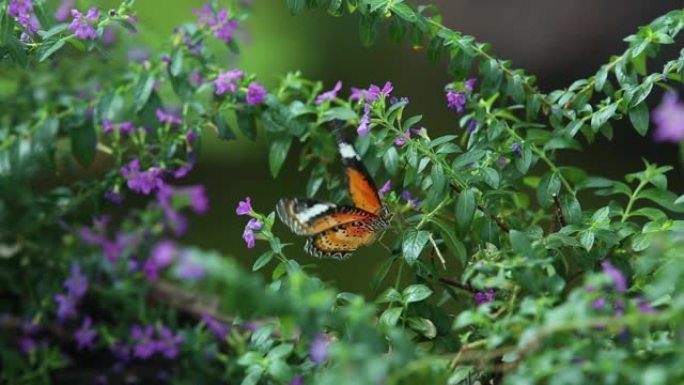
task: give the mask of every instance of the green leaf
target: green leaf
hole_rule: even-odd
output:
[[[245,136],[251,140],[255,140],[256,136],[256,123],[255,116],[251,111],[243,109],[236,109],[236,118],[238,126],[240,130]]]
[[[212,120],[217,129],[218,133],[218,137],[223,140],[232,140],[236,138],[236,136],[224,118],[220,113],[217,113]]]
[[[407,5],[403,3],[396,3],[391,6],[392,12],[401,18],[407,21],[412,23],[416,20],[416,16],[411,8]]]
[[[321,122],[326,122],[334,120],[340,120],[345,121],[357,119],[358,117],[355,111],[345,107],[334,107],[324,112],[321,118]]]
[[[41,53],[38,61],[41,62],[45,61],[47,59],[65,45],[65,39],[60,39],[53,42],[45,42],[41,49],[40,48]]]
[[[399,170],[399,154],[394,146],[388,148],[383,157],[383,161],[386,169],[391,176],[395,176]]]
[[[595,82],[594,85],[595,90],[600,92],[603,88],[606,82],[608,74],[608,69],[606,65],[603,65],[599,70],[594,77]]]
[[[70,131],[70,138],[72,154],[83,168],[88,168],[94,159],[95,155],[97,140],[95,129],[91,120],[87,119],[83,124],[73,127]]]
[[[381,24],[379,18],[374,14],[368,14],[360,16],[359,21],[360,19],[360,27],[359,27],[361,42],[364,47],[369,47],[373,45],[377,39],[380,29]]]
[[[402,313],[403,309],[399,307],[391,307],[383,312],[380,317],[379,321],[383,324],[390,326],[396,325]]]
[[[138,112],[144,108],[152,93],[154,86],[155,79],[151,72],[145,71],[140,76],[134,88],[134,111]]]
[[[456,206],[456,221],[458,226],[461,231],[466,231],[470,226],[472,222],[476,207],[474,190],[470,189],[464,189],[459,195]]]
[[[516,230],[511,230],[509,234],[512,249],[517,253],[526,256],[531,256],[533,253],[533,249],[529,237],[524,233],[520,231]]]
[[[485,183],[494,189],[498,189],[500,182],[500,177],[499,173],[495,169],[490,167],[485,167],[487,168],[482,169],[482,176]]]
[[[618,104],[616,103],[612,103],[602,108],[596,112],[592,115],[591,124],[592,129],[595,131],[597,130],[611,119],[615,114]]]
[[[649,110],[645,102],[642,102],[633,108],[629,112],[629,117],[631,122],[635,129],[641,136],[645,136],[648,130],[649,126]]]
[[[641,191],[638,197],[641,199],[646,199],[656,203],[661,206],[673,212],[680,213],[684,213],[684,203],[675,203],[677,196],[673,193],[669,191],[653,188],[647,189]]]
[[[580,233],[580,238],[579,240],[581,245],[588,251],[590,251],[594,243],[595,236],[593,231],[589,230],[585,230]]]
[[[446,135],[434,139],[429,142],[427,146],[429,148],[433,148],[439,145],[450,142],[457,138],[457,136],[455,135]]]
[[[402,251],[403,257],[409,265],[413,265],[415,263],[426,244],[427,244],[430,233],[428,231],[409,229],[404,235],[402,246]]]
[[[252,270],[253,271],[257,271],[264,267],[266,265],[272,260],[275,255],[275,254],[271,249],[263,254],[257,259],[253,265]]]
[[[539,185],[537,189],[537,198],[540,206],[544,208],[548,208],[552,206],[554,201],[553,196],[559,193],[561,185],[560,178],[556,172],[547,172],[541,179]]]
[[[526,174],[531,166],[533,158],[533,154],[529,147],[525,145],[521,145],[522,147],[522,155],[516,157],[514,162],[517,170],[522,174]]]
[[[565,194],[560,197],[561,205],[561,210],[565,219],[566,223],[569,225],[577,225],[581,223],[582,217],[582,212],[581,207],[579,202],[574,195]]]
[[[170,67],[169,69],[172,76],[177,77],[181,73],[183,66],[183,51],[178,48],[172,53],[171,58]]]
[[[479,149],[473,149],[459,156],[453,161],[452,166],[452,170],[458,171],[466,166],[478,161],[486,155],[486,151]]]
[[[432,293],[431,289],[425,285],[421,284],[415,284],[409,286],[405,288],[402,292],[403,301],[406,303],[420,302],[428,298]]]
[[[458,239],[453,229],[453,224],[448,224],[444,221],[438,218],[432,217],[429,221],[438,227],[439,231],[442,239],[445,243],[449,251],[457,257],[464,267],[467,257],[467,253],[463,242]]]
[[[284,343],[273,348],[268,352],[267,357],[268,359],[275,360],[280,359],[286,357],[290,355],[294,349],[293,345],[288,343]]]
[[[437,334],[437,330],[433,322],[430,320],[422,317],[418,318],[411,317],[407,320],[408,322],[408,326],[413,330],[418,332],[425,337],[429,339],[435,338]]]
[[[280,138],[273,141],[270,147],[269,160],[269,168],[272,176],[275,178],[278,174],[283,165],[289,151],[292,141],[290,137]]]

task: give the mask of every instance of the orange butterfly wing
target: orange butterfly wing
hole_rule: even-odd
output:
[[[342,161],[345,166],[349,189],[349,193],[355,206],[373,214],[380,215],[383,209],[383,205],[378,193],[377,188],[353,146],[345,142],[340,133],[337,134],[338,149],[342,158]]]
[[[370,221],[378,219],[376,215],[354,207],[343,206],[339,207],[334,204],[312,200],[295,198],[293,199],[281,199],[276,206],[276,210],[282,222],[286,224],[296,235],[313,235],[342,224],[357,221]]]
[[[383,228],[382,220],[377,221],[372,220],[368,221],[356,221],[336,226],[319,233],[308,239],[305,248],[308,253],[316,257],[323,258],[346,259],[356,250],[360,247],[374,242],[378,235],[378,230]]]

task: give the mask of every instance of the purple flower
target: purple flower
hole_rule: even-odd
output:
[[[161,178],[161,174],[160,170],[156,168],[152,168],[144,172],[140,172],[140,163],[138,159],[135,159],[126,166],[122,167],[120,170],[121,175],[126,179],[128,188],[136,192],[141,193],[144,195],[148,195],[153,191],[163,186],[163,181]]]
[[[156,266],[160,268],[164,268],[170,266],[175,259],[178,251],[177,246],[173,241],[166,239],[157,243],[151,252],[149,260],[153,261]]]
[[[387,180],[383,186],[378,190],[378,194],[382,196],[383,195],[387,193],[391,190],[391,180]]]
[[[364,113],[360,121],[359,125],[357,129],[357,134],[360,136],[364,136],[368,134],[369,132],[370,116],[371,108],[370,104],[366,103],[364,107]]]
[[[125,363],[129,362],[131,358],[131,346],[121,341],[119,341],[110,346],[110,350],[114,355],[117,359]]]
[[[197,87],[203,84],[205,80],[200,71],[194,71],[190,73],[189,78],[190,82]]]
[[[131,133],[136,129],[133,123],[129,121],[125,121],[117,124],[115,124],[108,120],[103,120],[102,123],[104,133],[107,134],[111,133],[117,127],[120,134],[129,134]]]
[[[178,125],[182,123],[182,120],[177,116],[169,112],[165,111],[162,109],[158,108],[155,112],[158,119],[160,123],[175,125]]]
[[[206,195],[205,187],[202,185],[198,185],[194,186],[190,186],[179,190],[189,198],[192,210],[197,214],[202,214],[207,212],[209,208],[209,203],[208,199]]]
[[[235,93],[237,90],[237,84],[244,76],[243,72],[239,70],[230,70],[230,71],[219,73],[213,83],[216,88],[215,95],[221,95],[227,92],[230,93]]]
[[[154,332],[154,327],[150,325],[143,329],[140,325],[136,325],[131,328],[130,336],[135,342],[133,349],[133,356],[142,359],[146,359],[152,356],[155,352],[157,348],[156,342],[153,338]]]
[[[496,297],[494,288],[488,288],[483,291],[475,293],[474,295],[474,299],[477,304],[482,304],[491,302],[495,301]]]
[[[413,198],[411,194],[408,190],[404,190],[401,195],[402,199],[403,199],[408,202],[414,207],[418,207],[421,201],[417,198]]]
[[[242,237],[245,241],[249,250],[255,246],[256,237],[254,231],[258,231],[263,227],[263,223],[253,217],[247,224],[243,233]]]
[[[228,10],[224,8],[218,13],[217,17],[212,19],[208,21],[208,26],[214,30],[213,35],[226,43],[228,43],[232,38],[233,32],[239,25],[239,21],[229,19]]]
[[[266,95],[267,91],[259,82],[253,81],[247,88],[246,100],[248,105],[255,105],[263,103]]]
[[[194,166],[194,162],[187,162],[182,165],[172,173],[175,179],[179,179],[184,177],[192,170]]]
[[[655,311],[652,305],[644,300],[642,297],[636,297],[635,300],[638,309],[640,313],[647,314],[654,313]]]
[[[62,0],[55,13],[54,16],[56,20],[61,23],[67,21],[70,11],[73,7],[75,0]]]
[[[194,259],[190,253],[185,252],[181,257],[177,266],[176,274],[180,279],[188,281],[196,281],[200,280],[204,278],[206,274],[206,269]]]
[[[303,385],[304,381],[304,380],[303,376],[299,375],[298,375],[294,377],[294,379],[287,385]]]
[[[368,91],[364,89],[360,89],[355,87],[351,87],[351,91],[350,100],[354,101],[361,100],[365,100],[367,97]]]
[[[328,91],[324,92],[317,96],[317,97],[314,104],[319,105],[326,101],[329,101],[334,99],[337,97],[337,93],[341,90],[342,85],[342,81],[338,81],[335,85],[334,88]]]
[[[477,79],[475,78],[468,78],[464,83],[464,89],[469,92],[472,92],[477,82]]]
[[[77,263],[72,264],[70,276],[64,281],[63,285],[67,290],[67,295],[77,300],[84,296],[88,289],[88,280],[87,276],[82,273],[80,267]]]
[[[62,294],[57,294],[54,298],[57,305],[57,317],[59,321],[64,321],[75,316],[76,314],[76,299],[71,296]]]
[[[129,50],[127,54],[127,57],[129,61],[134,62],[141,63],[149,59],[150,54],[148,50],[146,48],[140,47],[134,47]]]
[[[244,215],[248,215],[252,210],[251,203],[251,199],[250,197],[246,197],[244,201],[240,201],[237,208],[236,209],[236,214],[241,216]]]
[[[230,330],[230,326],[224,324],[214,318],[208,314],[203,314],[201,317],[202,322],[206,325],[207,329],[214,333],[219,340],[224,341],[226,337]]]
[[[400,135],[395,138],[395,143],[394,141],[395,146],[403,146],[408,138],[409,140],[412,134],[412,133],[410,129],[407,129],[403,135]]]
[[[8,4],[7,12],[9,16],[13,16],[18,24],[24,27],[25,31],[21,36],[21,40],[25,42],[29,41],[29,36],[33,36],[40,28],[40,24],[33,12],[34,8],[31,0],[10,0]]]
[[[86,316],[81,326],[74,334],[74,338],[76,339],[78,348],[80,350],[87,349],[91,349],[96,338],[98,333],[91,328],[92,324],[92,321],[90,317]]]
[[[592,308],[597,310],[601,309],[605,306],[606,302],[606,301],[605,297],[599,297],[599,298],[593,301],[591,305]]]
[[[472,134],[477,130],[478,124],[477,126],[477,121],[474,119],[469,119],[467,125],[466,130],[468,134]]]
[[[328,339],[324,334],[320,334],[312,341],[309,352],[309,357],[311,361],[318,365],[322,363],[328,358],[329,354],[329,343]]]
[[[367,101],[372,102],[376,101],[381,97],[385,97],[389,96],[393,89],[393,84],[388,80],[382,88],[372,83],[367,91]]]
[[[73,19],[68,28],[73,31],[78,39],[85,40],[93,40],[97,38],[97,32],[94,25],[98,20],[99,16],[99,10],[95,7],[93,7],[88,10],[86,16],[76,9],[72,9],[71,12]]]
[[[451,109],[455,109],[460,114],[462,113],[467,100],[466,97],[465,92],[459,91],[450,90],[446,92],[446,96],[448,103],[448,107]]]
[[[627,288],[626,278],[620,270],[616,268],[607,260],[602,262],[603,272],[612,280],[614,285],[617,292],[622,293],[626,292]]]
[[[27,355],[31,353],[31,351],[35,349],[37,344],[36,343],[34,339],[30,337],[25,336],[20,338],[18,343],[20,352],[24,355]]]
[[[210,4],[206,3],[204,3],[201,9],[197,9],[193,10],[194,14],[199,17],[198,21],[196,23],[197,26],[201,26],[207,24],[213,18],[214,14]]]
[[[515,152],[517,156],[521,157],[523,154],[522,148],[520,144],[516,142],[511,145],[511,150]]]
[[[676,93],[672,92],[668,92],[663,97],[662,101],[653,111],[652,121],[655,125],[654,140],[658,142],[680,142],[684,137],[684,104],[680,102]]]
[[[162,327],[158,333],[159,338],[156,344],[156,350],[162,354],[165,358],[170,359],[174,359],[178,357],[179,351],[182,344],[184,340],[183,336],[179,334],[174,334],[170,329],[166,327]]]

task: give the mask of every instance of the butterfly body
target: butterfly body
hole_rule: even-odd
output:
[[[389,225],[386,207],[382,203],[374,183],[353,147],[338,134],[338,149],[345,167],[350,196],[355,206],[339,206],[332,203],[300,198],[281,199],[276,206],[276,210],[281,220],[297,235],[309,235],[305,248],[306,252],[316,257],[323,258],[345,259],[361,246],[372,244]]]

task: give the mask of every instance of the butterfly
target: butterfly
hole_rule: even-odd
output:
[[[383,204],[373,181],[353,146],[345,141],[340,133],[336,131],[337,145],[346,173],[349,194],[354,206],[339,206],[333,203],[300,198],[286,198],[279,201],[276,208],[279,217],[295,234],[310,236],[305,245],[305,251],[315,257],[323,258],[346,259],[360,247],[373,243],[389,224],[388,210]]]

